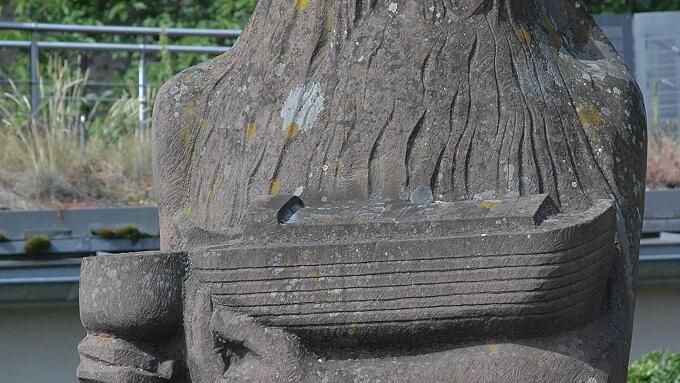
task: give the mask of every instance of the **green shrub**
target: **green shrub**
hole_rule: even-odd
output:
[[[51,242],[49,238],[45,235],[39,234],[36,234],[27,236],[25,243],[23,247],[24,252],[28,255],[39,255],[47,253],[51,246]]]
[[[628,383],[680,383],[680,353],[674,353],[667,351],[654,351],[646,354],[630,365],[628,372]]]

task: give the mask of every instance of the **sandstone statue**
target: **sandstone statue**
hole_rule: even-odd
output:
[[[88,258],[83,261],[80,296],[81,318],[89,333],[79,346],[82,361],[77,373],[81,382],[334,382],[624,382],[630,344],[644,191],[646,140],[644,107],[639,89],[624,64],[580,0],[261,0],[242,36],[231,52],[179,73],[161,88],[154,107],[154,175],[160,203],[161,252]]]

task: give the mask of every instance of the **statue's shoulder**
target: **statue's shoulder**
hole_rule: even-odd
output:
[[[205,118],[206,112],[219,94],[215,91],[219,83],[230,72],[231,60],[229,52],[211,60],[186,69],[169,79],[159,90],[155,98],[152,129],[153,163],[155,184],[159,199],[159,206],[161,213],[162,241],[164,245],[176,245],[175,240],[179,238],[173,223],[173,217],[186,205],[187,187],[190,176],[191,163],[195,159],[200,133],[207,123]]]
[[[210,100],[214,95],[211,91],[228,72],[231,62],[230,53],[227,52],[206,62],[188,68],[175,75],[161,86],[155,98],[153,116],[154,139],[164,138],[170,139],[174,136],[181,139],[183,128],[190,129],[192,124],[200,122],[196,118],[202,110],[209,106]],[[154,145],[163,145],[167,143],[162,141]]]

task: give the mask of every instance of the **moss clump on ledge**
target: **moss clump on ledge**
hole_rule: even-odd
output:
[[[29,235],[26,239],[23,249],[24,253],[28,255],[39,255],[47,253],[51,245],[51,240],[45,235],[37,234],[35,235]]]
[[[91,233],[94,236],[109,240],[122,239],[130,239],[133,243],[139,241],[141,238],[150,237],[152,236],[148,233],[142,232],[134,225],[129,224],[118,228],[103,227],[105,228],[92,230]]]

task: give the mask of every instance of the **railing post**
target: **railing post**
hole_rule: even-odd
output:
[[[142,137],[146,137],[146,113],[147,105],[146,90],[147,86],[146,82],[145,63],[146,65],[145,49],[144,44],[141,44],[140,54],[139,58],[138,77],[138,94],[139,116],[139,130]]]
[[[30,82],[31,90],[31,113],[34,118],[38,111],[40,103],[39,74],[39,70],[38,66],[39,60],[39,49],[36,37],[34,32],[31,33],[30,56],[30,62],[31,78]]]

